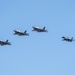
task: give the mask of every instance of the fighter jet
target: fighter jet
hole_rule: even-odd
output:
[[[11,45],[10,41],[9,43],[8,40],[4,41],[0,41],[0,45],[2,46],[7,45]]]
[[[26,29],[25,32],[21,32],[21,31],[15,29],[14,32],[15,32],[14,35],[25,36],[25,35],[29,36],[29,34],[28,34]]]
[[[48,31],[44,29],[47,27],[43,27],[41,30],[40,28],[36,26],[32,26],[33,30],[31,31],[43,32],[48,32]]]
[[[70,42],[74,41],[73,36],[71,39],[67,37],[63,37],[65,36],[61,37],[64,39],[61,41],[65,41]]]

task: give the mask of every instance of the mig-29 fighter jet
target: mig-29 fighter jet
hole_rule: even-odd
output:
[[[67,37],[63,37],[65,36],[61,37],[64,39],[61,41],[65,41],[70,42],[74,41],[73,36],[71,39]]]
[[[15,32],[14,35],[25,36],[25,35],[29,36],[29,34],[28,34],[26,29],[25,32],[21,32],[21,31],[15,29],[14,32]]]
[[[34,29],[31,31],[43,32],[48,32],[48,31],[44,29],[47,27],[43,27],[41,30],[39,27],[35,26],[31,27]]]
[[[7,45],[11,45],[10,41],[9,43],[8,40],[4,41],[0,41],[0,45],[2,46]]]

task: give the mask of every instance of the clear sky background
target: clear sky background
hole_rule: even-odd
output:
[[[0,46],[0,75],[75,75],[75,42],[69,43],[64,41],[63,43],[61,36],[65,36],[70,38],[73,37],[75,38],[75,0],[1,0],[0,3],[0,40],[6,41],[8,38],[12,45],[10,46]],[[35,25],[41,28],[42,28],[45,26],[48,31],[48,33],[42,33],[32,32],[32,26],[34,26]],[[18,30],[23,31],[27,30],[27,32],[31,35],[29,36],[21,36],[13,35],[14,32],[12,31],[15,29],[20,29]]]

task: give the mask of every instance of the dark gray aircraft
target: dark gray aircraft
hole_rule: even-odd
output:
[[[0,45],[2,46],[7,45],[11,45],[10,41],[9,43],[8,40],[4,41],[0,41]]]
[[[61,41],[65,41],[70,42],[74,41],[73,36],[71,39],[67,37],[63,37],[65,36],[61,37],[64,39]]]
[[[43,32],[48,32],[48,31],[44,29],[47,27],[44,27],[41,29],[36,26],[31,27],[34,29],[31,31]]]
[[[28,34],[26,29],[25,32],[22,32],[18,30],[14,30],[15,34],[14,32],[14,35],[25,36],[25,35],[29,36],[29,34]]]

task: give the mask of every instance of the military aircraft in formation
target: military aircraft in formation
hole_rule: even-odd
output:
[[[16,30],[12,30],[14,31],[14,35],[25,36],[29,36],[29,32],[28,34],[26,29],[24,32],[19,31],[21,30],[14,29]],[[36,26],[33,26],[34,31],[33,29],[33,31],[42,32],[48,32],[47,29],[46,31],[44,26],[42,29],[41,29]],[[0,45],[2,46],[7,45],[11,45],[10,41],[9,43],[8,40],[4,41],[0,41]]]
[[[43,32],[48,32],[48,31],[44,29],[47,27],[43,27],[42,29],[36,26],[31,27],[34,29],[31,31]]]
[[[0,45],[2,46],[7,45],[11,45],[10,41],[9,43],[8,40],[4,41],[0,41]]]
[[[70,42],[74,41],[73,36],[72,38],[64,37],[65,36],[61,37],[64,39],[61,41],[65,41]]]
[[[16,30],[15,28],[14,33],[15,31],[14,35],[24,36],[26,36],[24,35],[29,36],[29,34],[28,34],[26,29],[24,32],[19,31],[21,30]]]
[[[28,34],[26,29],[24,32],[22,32],[19,30],[15,29],[14,32],[15,32],[14,35],[25,36],[29,36],[29,34]],[[45,28],[47,27],[43,27],[42,29],[36,26],[31,27],[34,29],[31,31],[42,32],[48,32]],[[65,41],[70,42],[74,41],[73,36],[72,38],[64,37],[65,36],[61,37],[64,39],[61,41]],[[8,40],[4,41],[0,41],[0,45],[2,46],[7,45],[11,45],[10,41],[9,43]]]

